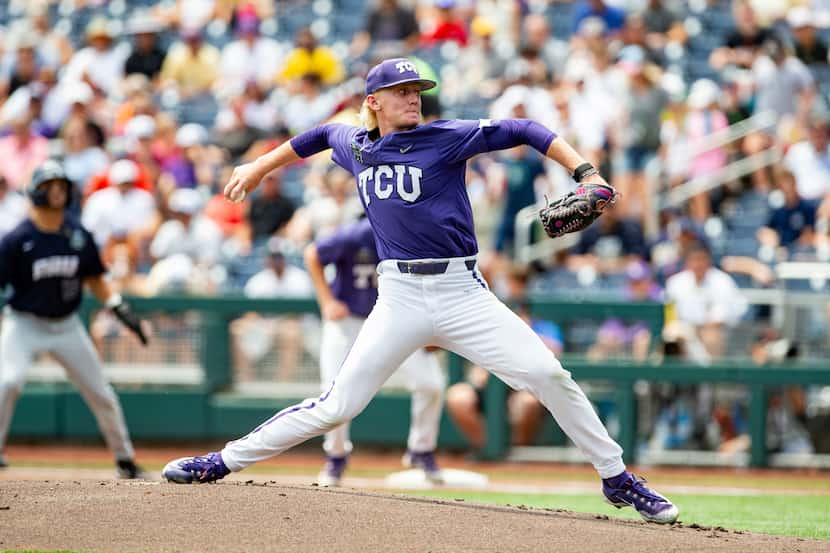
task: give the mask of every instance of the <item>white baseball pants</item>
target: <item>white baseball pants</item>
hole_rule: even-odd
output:
[[[436,448],[445,384],[444,375],[436,356],[422,348],[416,351],[403,362],[398,370],[403,376],[408,388],[412,393],[410,428],[407,444],[408,450],[416,452],[432,451]],[[363,318],[351,316],[335,321],[324,321],[322,329],[321,351],[320,355],[322,392],[325,393],[331,385],[365,322]],[[349,439],[349,423],[347,422],[326,433],[323,448],[327,455],[334,457],[342,457],[351,453],[353,446]]]
[[[229,469],[236,472],[258,461],[277,455],[310,438],[322,434],[353,418],[362,411],[382,384],[409,355],[426,345],[433,344],[454,352],[487,369],[514,389],[530,391],[550,411],[562,429],[585,455],[603,478],[615,476],[625,470],[620,446],[611,439],[587,398],[553,354],[524,322],[487,289],[477,269],[467,269],[464,258],[451,259],[446,273],[435,275],[401,274],[395,260],[382,261],[379,266],[379,298],[330,388],[320,398],[312,398],[279,412],[243,438],[228,443],[220,453]]]
[[[75,384],[83,398],[92,411],[108,446],[117,460],[134,459],[134,450],[128,432],[119,400],[112,387],[104,378],[100,359],[90,338],[80,319],[75,315],[62,319],[51,320],[20,312],[5,307],[0,336],[0,452],[4,448],[16,403],[23,389],[26,373],[38,354],[48,353],[64,367],[70,380]]]

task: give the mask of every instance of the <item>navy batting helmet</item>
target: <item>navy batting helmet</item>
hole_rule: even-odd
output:
[[[65,207],[71,203],[72,199],[73,184],[66,174],[61,163],[53,159],[49,159],[42,164],[34,171],[31,179],[26,189],[26,193],[30,199],[33,205],[41,207],[48,206],[48,190],[40,186],[44,183],[55,180],[67,183],[67,195]]]

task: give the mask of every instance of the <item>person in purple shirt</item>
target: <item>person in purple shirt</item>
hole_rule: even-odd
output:
[[[377,301],[377,265],[379,260],[371,226],[366,218],[356,223],[343,227],[332,235],[308,246],[305,251],[306,266],[314,284],[323,319],[322,338],[320,357],[322,392],[327,390],[355,341],[362,326]],[[445,382],[443,372],[435,355],[422,348],[416,351],[403,362],[400,369],[412,393],[410,428],[404,464],[422,470],[427,479],[434,483],[443,483],[443,478],[434,457],[439,428]],[[348,422],[326,433],[323,447],[328,459],[318,478],[318,485],[339,486],[353,446],[349,439],[349,426]],[[326,279],[324,270],[327,265],[334,265],[336,272],[331,284]]]
[[[478,154],[527,144],[581,177],[580,182],[609,186],[597,171],[583,172],[585,159],[553,132],[532,120],[440,120],[420,125],[421,91],[434,87],[435,82],[422,78],[407,58],[386,59],[371,69],[367,77],[362,127],[329,123],[302,133],[254,161],[236,168],[223,192],[230,201],[241,202],[270,170],[332,148],[334,161],[354,174],[361,199],[374,233],[379,257],[378,299],[329,389],[321,395],[279,412],[242,438],[228,443],[220,452],[177,459],[167,464],[161,473],[167,480],[180,483],[215,481],[328,431],[357,416],[395,369],[412,353],[428,344],[450,350],[489,370],[513,388],[531,392],[552,414],[562,429],[590,461],[600,475],[605,499],[617,507],[633,506],[644,519],[661,523],[675,522],[679,511],[671,501],[648,488],[642,480],[626,470],[620,446],[612,440],[584,393],[534,331],[490,292],[476,264],[477,246],[465,180],[466,160]]]

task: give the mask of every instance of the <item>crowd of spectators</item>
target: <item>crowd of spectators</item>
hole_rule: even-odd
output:
[[[763,356],[765,336],[728,352],[729,329],[748,317],[769,318],[769,311],[748,309],[740,288],[777,286],[773,265],[785,260],[830,262],[830,67],[828,57],[830,3],[820,0],[372,0],[140,0],[8,0],[0,9],[0,236],[26,214],[22,192],[34,168],[49,157],[61,159],[79,191],[71,209],[95,235],[116,287],[130,294],[192,293],[279,297],[311,294],[300,253],[307,243],[358,217],[362,210],[352,178],[323,154],[267,175],[258,191],[242,204],[225,203],[220,192],[234,164],[251,159],[298,133],[329,120],[357,124],[365,73],[377,59],[404,54],[440,86],[423,96],[424,119],[529,117],[548,126],[567,139],[623,193],[616,207],[580,236],[573,247],[517,268],[526,208],[575,186],[564,170],[527,147],[478,157],[468,165],[468,189],[476,220],[483,269],[495,292],[507,298],[515,271],[525,272],[529,293],[593,296],[609,299],[670,301],[677,305],[664,336],[652,336],[639,321],[606,320],[583,346],[595,359],[622,354],[644,359],[662,339],[665,352],[706,364],[725,354]],[[298,339],[301,323],[283,324],[282,344]],[[564,328],[559,345],[567,351],[578,341]],[[718,139],[739,122],[746,128],[733,139]],[[826,280],[811,279],[807,290],[826,291]],[[734,163],[764,159],[738,174]],[[263,347],[251,342],[249,359]]]

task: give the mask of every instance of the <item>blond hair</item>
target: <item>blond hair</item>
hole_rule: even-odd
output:
[[[377,117],[376,113],[369,107],[367,99],[364,99],[360,112],[359,116],[362,124],[368,131],[372,131],[378,128],[378,124]]]

